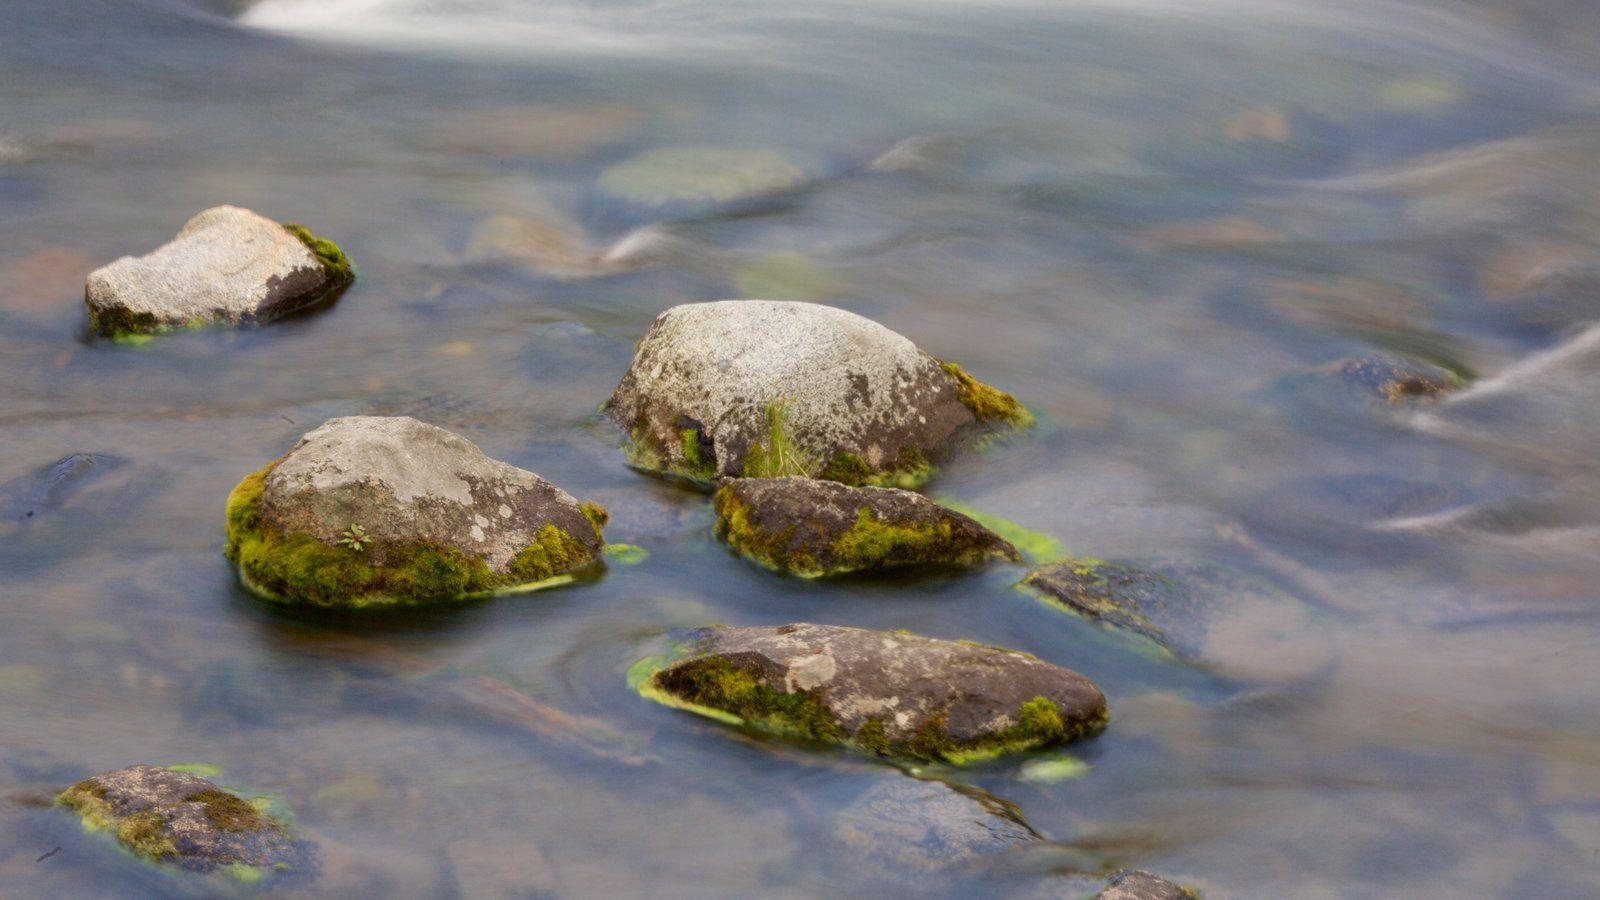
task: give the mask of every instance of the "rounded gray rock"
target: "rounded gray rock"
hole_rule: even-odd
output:
[[[109,335],[150,333],[204,325],[265,322],[323,302],[353,279],[353,269],[338,247],[295,226],[286,226],[242,208],[220,205],[190,218],[173,240],[142,257],[125,256],[92,272],[87,280],[85,297],[93,330]]]
[[[905,337],[851,312],[818,304],[758,300],[729,300],[676,306],[660,314],[638,346],[632,364],[604,409],[630,435],[629,452],[635,466],[709,482],[720,476],[819,476],[850,483],[917,482],[928,475],[928,458],[948,450],[963,431],[979,424],[1018,425],[1032,419],[1015,399],[926,354]]]
[[[1108,879],[1107,886],[1095,895],[1095,900],[1194,900],[1199,896],[1196,892],[1148,872],[1137,870],[1122,870],[1112,874]]]

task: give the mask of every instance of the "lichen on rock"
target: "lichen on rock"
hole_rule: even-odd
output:
[[[538,587],[600,562],[606,513],[598,504],[582,503],[535,474],[492,459],[466,439],[408,417],[349,417],[332,420],[309,433],[284,457],[247,477],[231,493],[227,509],[227,557],[238,566],[242,582],[260,596],[277,601],[347,609],[465,598]]]
[[[845,745],[879,756],[960,764],[1076,739],[1100,731],[1109,719],[1103,694],[1085,677],[1019,652],[974,643],[939,640],[903,633],[809,624],[754,627],[711,627],[701,632],[688,658],[658,662],[650,674],[638,673],[633,679],[644,696],[718,720],[789,738]]]
[[[211,325],[267,322],[329,301],[353,281],[356,271],[340,247],[296,224],[282,225],[248,210],[228,205],[205,210],[188,221],[173,240],[142,257],[123,257],[89,274],[84,292],[92,331],[110,337],[141,335]]]
[[[970,566],[989,559],[1021,560],[1011,544],[967,516],[945,508],[913,492],[891,488],[859,487],[801,477],[727,479],[715,493],[716,533],[734,549],[771,569],[809,577],[910,566]]]
[[[124,848],[143,858],[180,865],[188,869],[205,872],[223,870],[241,880],[253,882],[270,873],[296,868],[303,863],[307,848],[291,837],[283,822],[266,811],[267,803],[246,799],[197,774],[166,767],[136,765],[88,778],[64,790],[55,801],[78,812],[87,830],[110,832]]]
[[[629,370],[604,408],[611,419],[628,432],[627,452],[635,466],[709,485],[717,476],[816,476],[851,484],[917,486],[932,473],[931,461],[957,447],[967,435],[1025,425],[1032,419],[1016,399],[973,378],[958,367],[933,358],[903,336],[851,312],[817,304],[753,299],[679,305],[661,313],[639,344]]]

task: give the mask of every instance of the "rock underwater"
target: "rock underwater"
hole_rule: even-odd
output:
[[[326,607],[358,608],[466,598],[540,587],[600,562],[606,511],[596,504],[581,502],[535,474],[490,458],[467,439],[408,417],[355,416],[331,420],[305,435],[287,455],[244,479],[230,495],[227,512],[227,557],[238,566],[243,583],[265,599]]]
[[[968,566],[990,559],[1021,560],[1017,550],[999,536],[967,516],[941,506],[913,492],[893,488],[853,487],[834,482],[798,477],[725,480],[715,495],[716,533],[744,555],[769,568],[808,577],[908,566]]]
[[[267,322],[330,300],[355,279],[353,266],[338,246],[294,224],[282,225],[243,208],[219,205],[192,217],[173,240],[142,257],[123,257],[89,274],[85,294],[92,331],[111,337],[148,334],[209,325]]]
[[[1021,652],[967,642],[939,640],[906,633],[801,623],[780,626],[712,627],[700,632],[690,657],[663,664],[637,682],[642,695],[722,721],[789,738],[850,745],[874,755],[960,764],[1077,739],[1100,731],[1109,720],[1105,697],[1086,677]]]
[[[918,485],[932,473],[930,459],[952,449],[967,432],[1026,425],[1033,418],[1015,398],[974,379],[954,364],[942,363],[899,334],[853,313],[817,304],[755,300],[728,300],[676,306],[660,314],[639,344],[630,368],[605,406],[606,414],[629,434],[628,451],[634,466],[709,484],[720,476],[773,477],[799,474],[853,484]]]

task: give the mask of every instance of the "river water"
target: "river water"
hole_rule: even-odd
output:
[[[1600,893],[1600,477],[1600,331],[1600,173],[1600,11],[1583,0],[1093,0],[779,3],[768,0],[9,0],[0,14],[0,794],[0,892],[14,896],[169,896],[218,890],[115,854],[37,800],[86,775],[138,762],[216,765],[221,780],[278,794],[320,849],[320,873],[273,889],[302,896],[831,895],[883,891],[1070,897],[1074,873],[1145,867],[1225,897],[1590,897]],[[651,319],[668,305],[732,296],[828,301],[876,319],[1026,401],[1042,422],[1027,436],[951,461],[927,490],[1053,536],[1073,552],[1108,558],[1210,560],[1272,585],[1271,602],[1218,603],[1193,659],[1168,656],[1014,591],[1020,566],[949,576],[798,583],[755,569],[714,542],[705,497],[629,470],[598,411]],[[639,699],[624,673],[676,628],[805,620],[894,629],[1017,647],[1089,675],[1111,698],[1110,730],[1070,751],[1088,770],[1043,782],[1019,759],[941,775],[1015,802],[1047,844],[959,872],[926,872],[882,841],[842,841],[839,818],[868,789],[905,774],[858,756],[761,740]],[[410,413],[612,509],[611,540],[645,547],[648,559],[562,589],[382,621],[321,620],[267,610],[241,591],[222,555],[222,503],[231,486],[327,417]],[[332,310],[261,329],[188,333],[130,347],[86,337],[81,291],[89,269],[164,242],[194,212],[226,202],[304,224],[343,243],[362,277]],[[608,196],[606,172],[651,150],[680,147],[761,151],[805,172],[804,188],[756,202],[657,211]],[[1448,400],[1397,405],[1355,398],[1327,369],[1343,357],[1380,352],[1435,363],[1470,383]]]

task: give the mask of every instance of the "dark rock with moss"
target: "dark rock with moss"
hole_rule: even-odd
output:
[[[1437,397],[1461,387],[1460,377],[1442,367],[1414,360],[1379,354],[1369,354],[1336,362],[1324,370],[1349,391],[1389,403]]]
[[[227,512],[227,557],[238,565],[244,584],[266,599],[328,607],[365,607],[473,597],[539,586],[600,562],[606,511],[596,504],[581,502],[535,474],[490,458],[467,439],[411,418],[359,416],[333,419],[304,436],[286,456],[244,479],[231,493]]]
[[[939,362],[897,333],[853,313],[819,304],[757,300],[731,300],[678,306],[661,313],[638,346],[631,366],[604,409],[629,434],[628,451],[635,466],[709,484],[720,476],[774,477],[798,474],[854,484],[917,485],[931,473],[930,460],[954,447],[964,435],[985,429],[1015,427],[1032,421],[1029,412],[1013,397],[978,381],[953,364]]]
[[[1303,603],[1260,577],[1227,566],[1194,560],[1155,560],[1131,563],[1082,558],[1040,566],[1027,575],[1022,584],[1054,605],[1106,625],[1145,636],[1185,660],[1219,665],[1243,676],[1286,677],[1310,674],[1329,660],[1329,652]]]
[[[1095,900],[1197,900],[1199,894],[1193,889],[1184,887],[1145,871],[1135,870],[1122,870],[1112,874],[1108,879],[1107,886],[1095,895]]]
[[[1072,740],[1100,731],[1109,720],[1105,697],[1086,677],[1021,652],[967,642],[939,640],[911,634],[812,624],[708,628],[698,635],[691,657],[664,665],[640,683],[641,692],[653,699],[728,722],[787,737],[849,745],[880,756],[962,763]]]
[[[59,794],[56,802],[76,810],[89,830],[110,832],[127,850],[147,859],[176,864],[195,871],[225,870],[244,881],[255,881],[268,874],[302,866],[308,848],[293,839],[282,822],[267,812],[267,802],[248,800],[199,775],[156,766],[135,765],[83,780]]]
[[[917,872],[938,872],[966,865],[988,855],[1038,843],[1042,838],[1029,826],[1016,806],[975,788],[895,775],[876,782],[833,819],[833,837],[850,857],[863,866],[888,870],[896,877],[914,877]]]
[[[89,274],[85,294],[92,330],[108,336],[137,335],[217,324],[267,322],[333,299],[354,279],[354,269],[340,248],[297,225],[283,225],[245,209],[222,205],[193,216],[172,241],[141,257],[124,257]]]
[[[1011,544],[967,516],[941,506],[916,493],[895,488],[853,487],[834,482],[793,477],[725,480],[715,495],[716,533],[741,553],[770,568],[808,577],[908,566],[965,566],[996,558],[1019,562],[1020,556]]]

